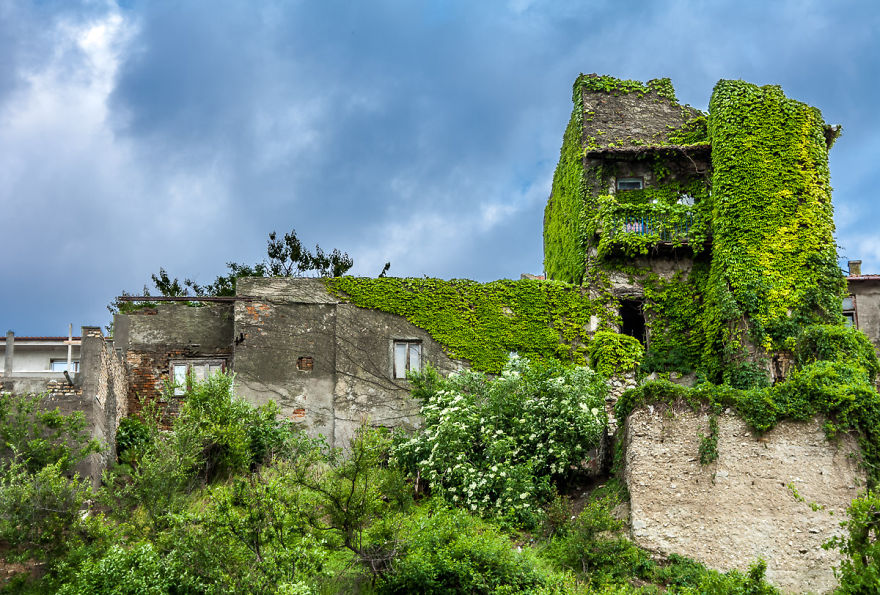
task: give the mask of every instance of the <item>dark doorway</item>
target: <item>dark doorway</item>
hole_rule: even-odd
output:
[[[619,314],[621,318],[621,333],[635,338],[646,346],[646,328],[642,301],[638,300],[621,300],[620,305]]]

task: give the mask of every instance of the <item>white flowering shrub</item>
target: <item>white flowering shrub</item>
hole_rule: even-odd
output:
[[[429,482],[433,494],[485,516],[492,516],[518,526],[533,526],[539,518],[541,506],[553,496],[552,483],[583,469],[588,460],[588,452],[597,446],[607,422],[604,405],[607,388],[602,379],[589,368],[564,366],[558,363],[532,362],[513,355],[499,377],[491,379],[478,372],[464,371],[442,378],[433,369],[410,377],[415,386],[413,394],[422,400],[423,429],[415,435],[397,442],[392,453],[397,462]]]

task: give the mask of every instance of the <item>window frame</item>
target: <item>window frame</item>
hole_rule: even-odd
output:
[[[55,372],[62,372],[67,371],[67,357],[63,358],[50,358],[50,371]],[[77,358],[71,359],[72,371],[74,373],[78,373],[80,369],[80,360]],[[56,370],[53,365],[57,363],[62,365],[61,368]]]
[[[410,371],[422,371],[424,364],[424,355],[423,340],[415,338],[395,338],[390,341],[390,356],[389,375],[393,381],[406,380],[406,373]],[[398,370],[397,352],[398,346],[406,346],[404,353],[405,361],[403,370]],[[418,361],[417,366],[413,366],[411,359],[413,347],[418,355]]]
[[[858,313],[857,300],[855,294],[848,294],[848,298],[852,300],[852,308],[842,308],[842,313],[845,319],[851,321],[851,324],[846,326],[851,326],[857,329],[859,328],[858,321]]]
[[[615,190],[618,191],[639,190],[643,190],[645,187],[644,176],[631,176],[629,177],[617,177],[615,180]],[[639,186],[636,188],[621,188],[621,183],[633,183],[638,182]]]
[[[219,372],[225,372],[227,368],[227,360],[223,358],[206,358],[177,358],[169,360],[169,379],[173,396],[184,396],[188,391],[192,390],[193,382],[196,378],[192,368],[204,366],[206,367],[204,379],[208,378],[212,373],[209,367],[215,366],[219,366],[219,370],[215,370],[213,373]],[[185,377],[185,383],[181,384],[178,380],[176,368],[186,366]]]

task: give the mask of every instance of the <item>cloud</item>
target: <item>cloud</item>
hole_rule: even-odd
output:
[[[334,0],[322,3],[217,3],[4,2],[0,9],[0,199],[8,242],[21,249],[0,264],[0,277],[17,291],[0,297],[1,322],[29,333],[54,333],[68,322],[104,323],[103,305],[122,289],[136,290],[162,265],[172,274],[209,283],[227,261],[254,262],[264,257],[267,232],[295,228],[305,243],[349,251],[359,273],[375,275],[390,258],[393,274],[490,279],[540,271],[543,209],[571,105],[570,86],[579,71],[642,79],[671,76],[681,100],[704,108],[718,78],[739,78],[782,85],[788,95],[819,106],[830,121],[844,123],[845,133],[831,155],[840,242],[851,250],[875,253],[869,223],[879,215],[871,198],[878,120],[875,108],[879,16],[867,2],[830,3],[576,2],[517,0],[502,5],[461,1],[422,4],[379,0],[369,3]]]

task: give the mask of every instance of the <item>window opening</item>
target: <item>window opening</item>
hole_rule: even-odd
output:
[[[842,309],[846,327],[854,327],[858,328],[857,324],[855,296],[851,295],[844,298],[842,302]]]
[[[62,372],[67,370],[67,359],[51,359],[51,371],[56,372]],[[80,363],[78,359],[72,359],[71,362],[71,371],[75,373],[79,373],[79,363]]]
[[[193,382],[199,382],[203,381],[215,373],[223,371],[226,363],[222,360],[194,360],[192,361],[177,361],[171,362],[171,373],[173,384],[173,394],[176,396],[183,396],[187,391],[192,389]]]
[[[638,190],[643,189],[643,178],[639,177],[630,177],[626,178],[617,178],[617,190]]]
[[[626,335],[636,338],[643,345],[647,345],[646,325],[643,310],[643,303],[639,300],[622,300],[620,305],[619,314],[621,318],[620,333]]]
[[[301,371],[313,371],[313,358],[309,356],[304,356],[297,359],[297,369]]]
[[[408,371],[421,371],[421,341],[394,341],[393,348],[393,377],[396,379],[405,379]]]

